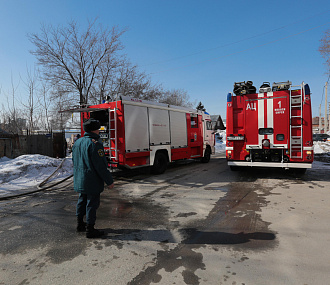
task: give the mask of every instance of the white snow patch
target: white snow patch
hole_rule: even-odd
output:
[[[219,129],[215,134],[215,152],[217,153],[221,153],[225,152],[226,148],[226,131],[224,130],[220,131]]]
[[[14,159],[10,159],[6,157],[0,158],[0,196],[14,195],[16,191],[21,191],[28,188],[35,187],[51,175],[57,168],[63,160],[37,154],[32,155],[22,155]],[[72,158],[67,158],[64,162],[62,167],[50,181],[62,179],[72,174],[73,173]]]

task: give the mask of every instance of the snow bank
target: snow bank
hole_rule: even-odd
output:
[[[226,131],[217,131],[215,134],[215,142],[216,140],[215,147],[215,151],[216,153],[220,153],[225,152],[226,146]]]
[[[321,142],[317,141],[318,142],[314,142],[314,152],[315,154],[330,153],[330,143],[329,141],[325,142]]]
[[[10,158],[8,158],[5,156],[0,158],[0,163],[5,162],[10,160]]]
[[[35,155],[23,155],[14,159],[10,159],[6,157],[0,159],[0,196],[11,194],[16,190],[21,190],[32,187],[35,187],[51,175],[61,163],[64,159],[57,159],[37,154]],[[62,167],[50,181],[62,179],[72,174],[72,160],[68,157],[64,162]]]

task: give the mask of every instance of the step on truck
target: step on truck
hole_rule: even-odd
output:
[[[169,162],[185,159],[199,159],[203,162],[209,162],[211,154],[215,151],[215,142],[210,115],[205,112],[188,108],[153,102],[137,99],[125,96],[120,96],[117,100],[104,102],[104,103],[74,110],[76,112],[81,112],[81,133],[82,137],[84,133],[82,126],[83,122],[90,118],[98,119],[101,123],[100,136],[109,164],[113,167],[137,168],[138,167],[150,166],[153,173],[160,174],[165,171]]]
[[[294,87],[290,81],[285,82],[273,83],[271,87],[269,82],[264,82],[257,93],[256,89],[251,81],[235,83],[233,93],[228,93],[227,98],[226,137],[226,157],[228,164],[232,170],[243,169],[240,167],[278,167],[288,169],[293,168],[302,173],[308,168],[312,168],[313,156],[312,121],[310,89],[308,85],[304,83]]]

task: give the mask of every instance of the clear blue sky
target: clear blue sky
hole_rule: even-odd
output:
[[[24,79],[27,67],[32,68],[36,59],[28,52],[33,48],[26,35],[30,33],[39,33],[41,24],[64,25],[73,20],[84,26],[89,19],[99,18],[99,23],[110,27],[116,25],[130,28],[122,38],[128,58],[145,72],[151,75],[154,83],[161,83],[167,89],[185,89],[193,101],[202,101],[209,113],[225,116],[226,94],[232,91],[234,81],[252,80],[257,88],[265,81],[274,82],[291,80],[295,85],[304,81],[310,85],[312,93],[313,116],[318,116],[324,84],[327,79],[325,61],[318,52],[319,42],[326,30],[330,28],[330,0],[316,1],[288,1],[200,0],[140,0],[96,1],[59,0],[55,1],[35,0],[0,0],[0,85],[2,89],[0,96],[1,103],[5,101],[5,94],[10,93],[11,77],[17,84],[21,75]],[[24,98],[24,92],[20,83],[20,96]],[[324,95],[321,114],[324,114]],[[328,91],[330,102],[330,87]]]

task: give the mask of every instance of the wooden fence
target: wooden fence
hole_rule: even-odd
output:
[[[60,132],[58,133],[45,134],[21,135],[0,135],[0,157],[5,156],[9,158],[14,158],[20,155],[27,154],[39,154],[48,156],[53,157],[62,158],[66,156],[66,147],[65,132]]]

